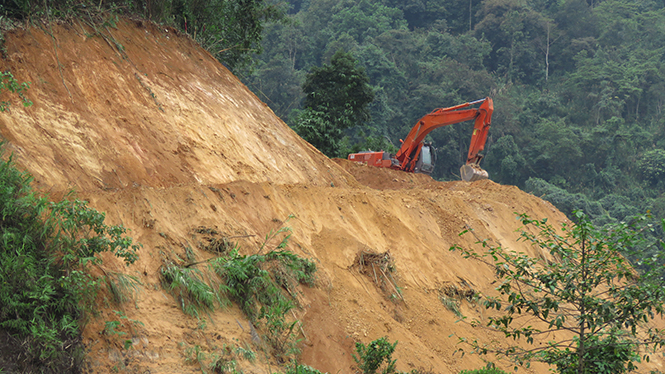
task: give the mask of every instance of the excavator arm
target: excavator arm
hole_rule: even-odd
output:
[[[421,152],[423,140],[432,131],[438,128],[449,125],[471,120],[475,120],[474,129],[467,159],[467,164],[471,163],[478,164],[482,156],[478,155],[484,148],[491,121],[491,117],[493,110],[493,102],[491,98],[487,98],[466,103],[447,108],[436,109],[419,120],[417,124],[413,127],[403,142],[401,147],[395,157],[399,162],[403,171],[414,171],[416,162]],[[479,103],[481,103],[480,108],[463,109]]]
[[[475,120],[473,133],[467,159],[465,164],[479,164],[479,163],[483,156],[478,153],[483,151],[485,146],[490,126],[491,126],[491,118],[493,111],[493,102],[491,98],[486,98],[478,110],[478,115]]]
[[[450,107],[437,109],[426,115],[418,121],[403,141],[401,147],[394,157],[386,152],[363,152],[349,155],[347,159],[359,162],[365,162],[371,165],[381,167],[388,167],[409,172],[431,173],[433,165],[426,169],[423,165],[423,147],[428,146],[426,157],[432,147],[423,143],[426,136],[432,131],[441,127],[466,121],[474,120],[474,128],[466,163],[460,170],[462,179],[466,181],[471,181],[488,178],[488,173],[479,167],[479,163],[482,158],[481,152],[484,148],[491,123],[491,118],[493,111],[493,102],[491,98],[487,98]],[[480,104],[478,108],[469,107]]]

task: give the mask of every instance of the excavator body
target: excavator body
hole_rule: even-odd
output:
[[[347,159],[354,161],[377,167],[385,167],[389,168],[395,166],[395,167],[400,165],[397,162],[388,152],[382,151],[375,152],[369,151],[359,152],[361,153],[350,154]]]
[[[402,146],[395,155],[383,151],[375,152],[370,151],[350,154],[347,159],[378,167],[386,167],[399,170],[429,174],[433,171],[435,158],[434,148],[428,143],[424,142],[425,137],[432,131],[437,128],[465,121],[474,120],[474,130],[472,135],[470,147],[466,162],[460,169],[460,175],[463,180],[469,182],[489,178],[488,173],[479,166],[480,161],[483,157],[479,152],[483,152],[491,122],[491,118],[493,111],[493,102],[491,98],[487,98],[446,108],[436,109],[419,120],[402,142]],[[480,104],[478,108],[468,108],[476,104]]]
[[[383,167],[401,170],[399,162],[394,156],[388,152],[382,151],[375,152],[371,151],[358,152],[360,153],[350,154],[348,157],[349,160],[377,167]],[[435,154],[434,149],[430,143],[424,143],[421,149],[413,171],[416,172],[430,175],[434,168]]]

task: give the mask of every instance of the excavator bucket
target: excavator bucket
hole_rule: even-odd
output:
[[[489,177],[488,172],[481,168],[479,165],[471,163],[464,165],[460,168],[460,173],[462,181],[470,182],[479,180],[488,179]]]

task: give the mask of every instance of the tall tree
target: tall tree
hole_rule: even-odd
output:
[[[343,135],[343,130],[356,126],[363,126],[370,118],[368,106],[374,100],[374,94],[369,84],[369,79],[363,68],[357,66],[355,58],[349,53],[340,50],[332,57],[331,62],[320,67],[313,67],[307,76],[302,88],[305,95],[304,104],[304,110],[294,126],[295,130],[309,142],[331,157],[341,156],[339,144]]]

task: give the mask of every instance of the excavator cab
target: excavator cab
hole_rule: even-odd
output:
[[[421,149],[419,157],[414,168],[414,172],[419,173],[430,175],[434,169],[435,161],[435,149],[431,143],[424,143]]]

